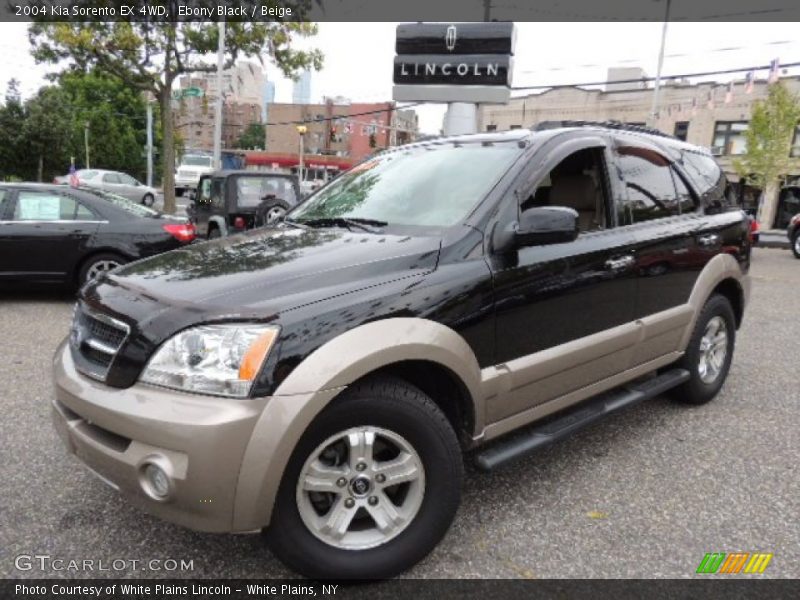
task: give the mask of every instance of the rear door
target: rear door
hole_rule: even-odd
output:
[[[627,137],[619,139],[615,147],[619,195],[616,199],[616,216],[618,228],[629,233],[635,239],[632,247],[637,277],[636,319],[647,319],[641,343],[637,349],[633,366],[644,363],[676,350],[684,328],[692,316],[687,303],[699,274],[712,258],[722,250],[723,242],[717,225],[705,216],[700,208],[700,201],[684,170],[661,149],[646,142]]]
[[[1,277],[46,280],[65,280],[71,277],[87,243],[100,224],[100,219],[73,197],[56,192],[32,190],[19,190],[11,200],[10,210],[6,213],[7,219],[0,228],[0,241],[3,257]]]

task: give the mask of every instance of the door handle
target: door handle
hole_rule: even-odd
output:
[[[716,234],[705,234],[707,235],[702,235],[697,238],[697,242],[699,246],[706,247],[712,247],[717,245],[720,240],[720,236]]]
[[[631,255],[627,255],[623,256],[609,259],[604,263],[605,269],[612,271],[619,271],[624,270],[634,265],[636,259]]]

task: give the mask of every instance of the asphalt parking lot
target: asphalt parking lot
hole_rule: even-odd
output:
[[[797,367],[800,354],[800,263],[787,250],[757,249],[753,265],[753,294],[738,339],[733,368],[720,396],[708,405],[689,409],[661,397],[616,415],[522,462],[489,476],[468,468],[462,506],[447,537],[429,557],[406,575],[410,577],[595,578],[691,577],[706,552],[770,552],[775,555],[762,577],[800,578],[800,392]],[[47,554],[54,558],[98,561],[168,559],[193,561],[193,571],[130,571],[94,573],[101,576],[155,577],[162,576],[275,578],[292,576],[266,549],[260,536],[198,534],[154,519],[130,506],[65,453],[50,423],[50,357],[69,326],[73,298],[62,293],[46,291],[33,293],[0,293],[0,395],[2,450],[0,474],[0,577],[89,576],[93,573],[22,571],[14,566],[16,555]]]

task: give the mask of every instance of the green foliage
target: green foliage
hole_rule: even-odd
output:
[[[733,162],[739,176],[746,177],[749,183],[761,187],[773,184],[788,174],[796,160],[790,159],[790,151],[795,129],[800,121],[800,98],[789,91],[783,83],[776,83],[769,87],[768,97],[753,104],[751,119],[745,134],[747,149],[746,154],[740,159]]]
[[[174,212],[174,188],[175,142],[171,92],[175,80],[182,74],[196,72],[211,72],[215,70],[215,63],[207,58],[217,51],[219,28],[214,22],[171,22],[155,20],[127,22],[76,22],[33,22],[29,28],[29,37],[36,61],[67,65],[67,69],[84,71],[95,69],[137,90],[152,93],[159,101],[163,133],[162,152],[166,212]],[[321,68],[322,54],[317,50],[298,50],[291,48],[297,38],[313,36],[317,31],[316,25],[308,22],[231,20],[226,24],[226,66],[232,66],[240,56],[261,58],[265,54],[269,55],[286,76],[293,77],[300,69]],[[293,18],[303,19],[311,5],[308,0],[288,0],[280,3],[283,8],[291,7]],[[148,6],[164,5],[177,12],[177,2],[171,1],[139,0],[128,4],[137,9]],[[278,6],[274,0],[244,0],[239,4],[244,7]],[[216,9],[218,2],[197,0],[193,5]],[[95,6],[102,3],[90,0],[79,0],[72,5]]]
[[[241,149],[263,149],[265,145],[266,134],[264,125],[260,123],[250,123],[238,140],[237,143],[237,147]]]
[[[0,150],[0,177],[21,179],[50,181],[53,177],[67,173],[72,157],[78,169],[85,166],[84,130],[87,122],[89,126],[90,164],[94,167],[124,171],[138,178],[144,178],[146,168],[144,150],[146,139],[146,126],[145,102],[141,95],[118,80],[96,72],[68,71],[56,78],[53,85],[44,87],[22,104],[15,81],[10,82],[4,105],[0,109],[0,133],[5,141]],[[156,126],[156,143],[159,130]],[[39,174],[40,158],[42,170]]]

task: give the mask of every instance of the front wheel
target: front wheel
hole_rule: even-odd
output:
[[[800,228],[798,228],[794,235],[792,242],[792,250],[795,257],[796,258],[800,259]]]
[[[672,390],[672,395],[676,400],[690,404],[698,405],[707,403],[715,397],[726,380],[731,363],[735,344],[736,324],[734,313],[729,300],[721,295],[715,294],[707,302],[698,316],[694,330],[685,354],[677,365],[689,371],[690,379]]]
[[[420,390],[396,378],[379,378],[354,386],[321,413],[298,442],[282,480],[267,536],[272,551],[289,567],[306,576],[319,579],[379,579],[391,577],[414,565],[431,551],[447,531],[459,504],[462,475],[461,451],[454,432],[441,410]]]

